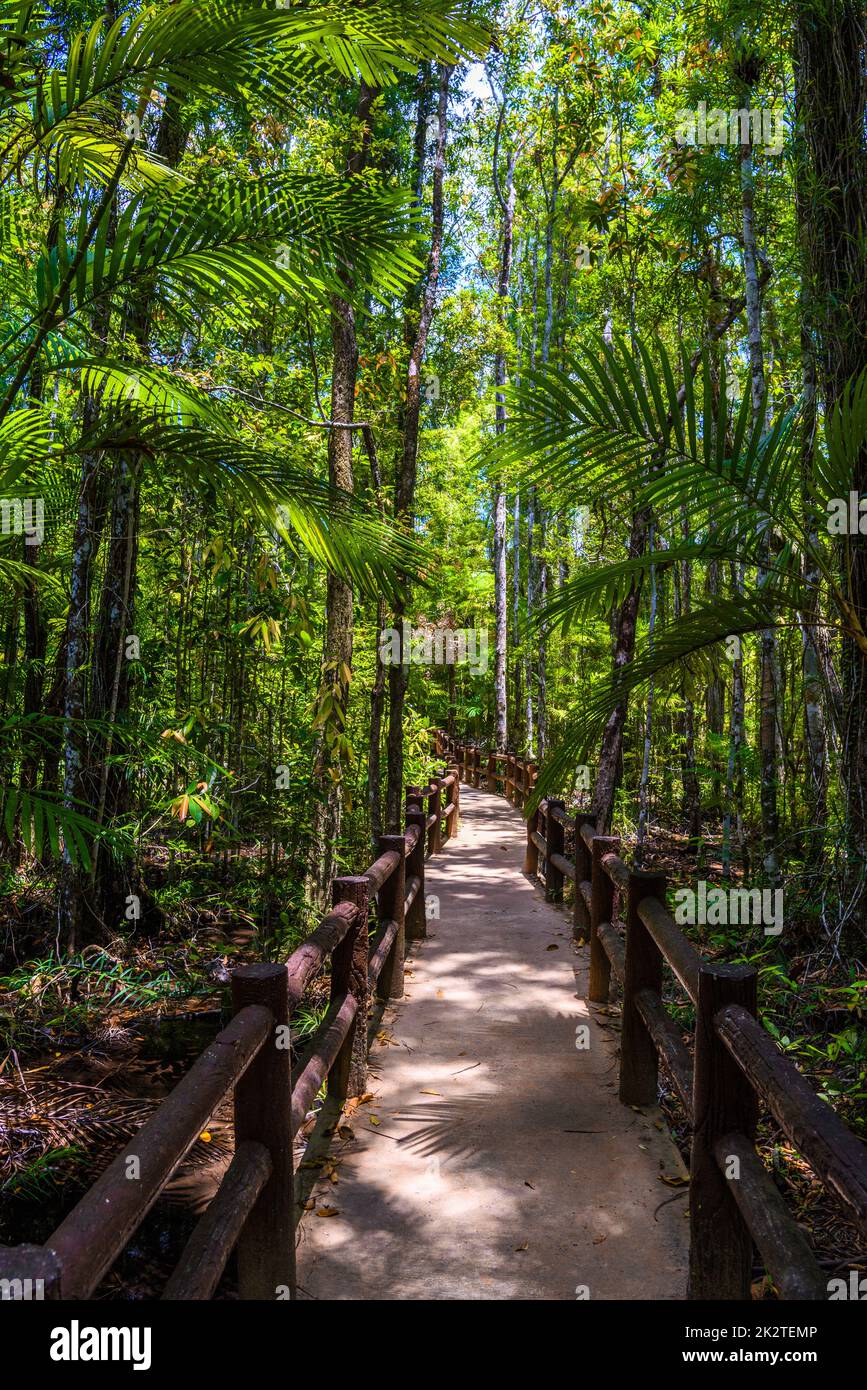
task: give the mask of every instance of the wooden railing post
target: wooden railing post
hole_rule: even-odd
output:
[[[496,794],[496,753],[492,751],[488,754],[487,769],[487,789],[489,793]]]
[[[440,776],[440,799],[441,803],[440,836],[441,847],[445,846],[451,836],[450,822],[452,817],[444,815],[450,802],[449,793],[449,787],[444,784],[448,774],[448,768],[443,766]]]
[[[441,797],[441,778],[432,778],[430,784],[432,792],[428,800],[429,815],[436,816],[428,831],[428,855],[430,856],[440,853],[442,848],[441,817],[442,804]]]
[[[563,825],[551,814],[556,809],[565,810],[565,803],[561,800],[549,799],[547,803],[546,828],[546,850],[545,895],[546,900],[552,902],[563,902],[564,873],[551,862],[553,853],[563,855],[565,844],[565,833]]]
[[[291,1133],[291,1056],[287,964],[263,963],[239,967],[231,973],[233,1013],[253,1004],[271,1010],[275,1028],[234,1088],[234,1136],[236,1149],[249,1140],[265,1146],[271,1158],[271,1173],[245,1223],[237,1243],[238,1288],[242,1300],[272,1300],[296,1296],[293,1153]]]
[[[416,895],[405,916],[405,940],[425,939],[426,933],[425,890],[425,825],[426,819],[421,804],[410,800],[410,793],[419,789],[409,788],[407,795],[407,806],[405,818],[407,831],[414,825],[419,826],[419,835],[414,849],[407,855],[405,869],[407,882],[414,877],[419,879],[419,887]]]
[[[638,906],[645,897],[654,897],[665,903],[665,876],[658,873],[630,870],[628,883],[621,1039],[620,1098],[623,1103],[638,1106],[655,1103],[657,1099],[658,1073],[658,1055],[655,1043],[649,1033],[637,1007],[635,997],[640,990],[648,988],[661,996],[663,956],[638,914]]]
[[[358,908],[355,921],[333,952],[331,972],[331,1002],[337,1001],[349,992],[357,999],[356,1018],[342,1046],[329,1076],[329,1095],[341,1101],[365,1093],[367,1081],[367,1036],[369,1005],[369,942],[368,919],[369,881],[364,876],[348,876],[333,880],[332,899],[334,905],[348,901]]]
[[[404,997],[405,917],[406,842],[403,835],[380,835],[378,843],[379,855],[394,851],[400,855],[400,862],[380,888],[377,898],[378,920],[383,921],[396,921],[397,931],[392,947],[380,973],[377,983],[377,998],[383,1002]]]
[[[581,881],[592,881],[592,856],[582,834],[582,827],[588,824],[595,832],[596,824],[595,817],[586,813],[580,813],[575,816],[574,827],[574,844],[575,888],[573,902],[573,936],[575,940],[583,942],[589,939],[590,925],[590,913],[580,888]]]
[[[758,1105],[754,1089],[717,1035],[713,1017],[726,1005],[740,1004],[752,1014],[756,1014],[757,976],[754,967],[701,963],[696,1010],[693,1105],[693,1132],[690,1167],[690,1252],[689,1299],[742,1300],[750,1299],[753,1241],[728,1186],[739,1179],[736,1170],[727,1177],[720,1169],[714,1154],[715,1143],[729,1133],[738,1132],[752,1140],[755,1134]]]
[[[509,753],[506,758],[506,766],[504,782],[504,794],[506,798],[510,803],[514,803],[514,778],[515,758],[514,754]]]
[[[449,837],[452,838],[458,834],[460,829],[460,784],[459,769],[456,763],[449,766],[448,772],[454,775],[454,780],[451,786],[449,800],[454,806],[449,825]]]
[[[539,807],[527,818],[527,834],[524,865],[524,873],[530,876],[535,880],[538,870],[539,850],[533,838],[533,834],[538,832],[540,816]]]
[[[590,957],[588,999],[594,1003],[607,1003],[609,999],[611,966],[608,956],[598,935],[598,926],[604,922],[613,923],[615,887],[602,865],[602,858],[610,853],[618,854],[620,847],[620,838],[608,836],[596,836],[593,841],[591,875],[592,892],[590,922]]]

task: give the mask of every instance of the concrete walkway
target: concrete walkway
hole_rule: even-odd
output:
[[[586,1004],[587,949],[572,946],[569,918],[522,875],[525,822],[503,799],[462,786],[462,832],[426,869],[426,892],[439,895],[440,920],[428,921],[428,939],[412,951],[405,999],[387,1010],[371,1055],[370,1100],[359,1106],[332,1146],[337,1182],[319,1180],[299,1232],[298,1279],[301,1299],[683,1299],[688,1238],[686,1189],[660,1180],[682,1175],[680,1160],[655,1111],[624,1108],[616,1097],[617,1018]],[[576,1029],[589,1024],[589,1048],[576,1048]]]

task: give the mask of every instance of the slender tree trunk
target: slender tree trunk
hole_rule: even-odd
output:
[[[65,690],[63,700],[64,732],[63,763],[63,798],[66,809],[82,812],[92,806],[92,791],[90,745],[85,722],[88,714],[87,677],[91,654],[90,613],[91,580],[104,522],[104,478],[98,453],[88,452],[83,458],[72,550],[69,605],[67,614]],[[71,955],[80,947],[92,929],[85,903],[88,879],[81,866],[74,863],[68,847],[64,847],[58,909],[58,935]],[[84,404],[85,429],[93,425],[99,404],[90,397]]]
[[[343,818],[344,796],[342,748],[345,740],[352,673],[354,629],[354,597],[351,584],[330,571],[326,581],[326,621],[320,701],[329,700],[329,711],[318,739],[313,773],[316,789],[307,880],[307,899],[319,911],[325,907],[336,872]],[[354,309],[349,297],[353,287],[352,267],[347,265],[342,273],[348,296],[333,295],[331,309],[332,366],[330,419],[341,424],[353,423],[359,358]],[[354,432],[347,428],[331,428],[328,439],[329,484],[351,494],[354,490],[353,461]],[[348,158],[347,171],[351,176],[361,173],[367,164],[372,134],[371,111],[379,90],[361,82],[355,116],[362,136]]]
[[[508,735],[507,684],[507,625],[506,520],[506,496],[503,484],[495,488],[493,511],[494,537],[493,547],[495,604],[495,667],[494,676],[496,749],[501,752],[506,750]],[[514,180],[517,152],[513,149],[508,153],[505,189],[501,198],[502,214],[502,246],[498,290],[498,305],[501,330],[500,343],[504,342],[508,308],[513,250],[513,239],[516,192]],[[507,375],[505,351],[502,346],[497,349],[495,360],[496,402],[495,411],[495,430],[498,437],[504,435],[507,427],[504,391]],[[495,160],[499,153],[497,141],[495,145]]]
[[[402,452],[395,485],[395,518],[408,526],[412,522],[416,487],[421,400],[421,368],[436,307],[443,244],[444,210],[443,194],[449,86],[452,68],[440,65],[436,149],[433,172],[431,243],[420,307],[414,331],[415,313],[408,314],[405,323],[405,338],[409,354],[404,400],[401,414]],[[403,722],[409,672],[408,653],[401,652],[401,663],[389,665],[388,777],[386,818],[390,832],[397,833],[401,828],[403,799]],[[405,597],[395,608],[395,627],[401,632],[407,601]]]
[[[775,678],[777,663],[776,630],[772,626],[761,632],[761,660],[759,738],[760,758],[760,789],[764,869],[773,884],[779,879],[778,845],[779,831],[777,796],[778,775],[777,756],[777,684]],[[755,226],[755,183],[752,145],[749,140],[742,145],[740,159],[744,273],[753,423],[758,422],[766,411],[766,389],[762,335],[758,248]],[[768,561],[770,556],[770,533],[765,535],[763,548]],[[748,87],[743,98],[747,106],[751,104],[752,92]]]
[[[848,382],[867,365],[864,325],[867,320],[867,143],[864,126],[867,109],[867,10],[862,0],[803,0],[798,8],[795,51],[799,122],[804,138],[801,211],[801,228],[809,279],[807,326],[816,348],[816,359],[826,418],[846,391]],[[867,667],[863,647],[867,621],[867,537],[856,533],[837,542],[840,584],[851,614],[850,628],[842,636],[840,701],[841,765],[846,807],[847,900],[842,913],[863,936],[867,911]],[[854,463],[848,489],[863,496],[867,490],[867,450],[862,449]],[[836,681],[823,633],[816,647],[832,692]],[[838,707],[832,695],[828,709]]]
[[[620,702],[610,714],[603,732],[592,805],[592,809],[599,833],[606,833],[611,824],[613,814],[615,794],[622,762],[623,736],[627,710],[626,702]],[[634,656],[637,617],[641,585],[633,581],[615,616],[614,631],[613,668],[616,675]],[[647,515],[642,511],[634,516],[630,534],[627,558],[636,558],[643,554],[646,542]]]
[[[639,790],[639,810],[636,845],[636,864],[639,868],[644,859],[644,850],[649,820],[649,790],[650,768],[653,727],[654,685],[651,680],[648,692],[645,713],[643,756]],[[657,617],[658,599],[657,579],[654,565],[650,567],[650,610],[648,636],[649,650],[653,651],[654,637]],[[652,523],[649,530],[649,545],[653,550],[655,529]]]
[[[24,624],[24,649],[25,671],[23,701],[23,713],[25,722],[41,713],[45,679],[45,661],[47,642],[47,624],[41,601],[38,577],[26,581],[23,594]],[[23,792],[31,791],[36,787],[39,757],[33,745],[25,747],[22,757],[20,775],[20,787]],[[36,544],[27,544],[25,538],[23,559],[34,571],[38,571],[40,546]],[[33,372],[29,393],[32,400],[42,401],[44,379],[41,373]],[[18,855],[23,858],[24,846],[20,842]]]
[[[368,804],[373,847],[378,848],[379,838],[383,831],[381,789],[381,747],[383,719],[387,686],[385,665],[382,659],[380,648],[380,636],[385,625],[386,605],[383,597],[377,601],[375,673],[370,699],[370,720],[368,762]],[[381,473],[372,433],[365,429],[364,438],[370,463],[372,488],[380,515],[384,514]],[[453,734],[453,715],[450,711],[449,732]]]
[[[695,739],[696,731],[695,704],[691,696],[684,691],[684,708],[682,720],[683,743],[682,748],[682,813],[686,826],[691,848],[697,849],[701,835],[701,810],[700,787],[697,770]],[[692,561],[687,558],[682,561],[675,577],[680,581],[675,586],[675,609],[677,617],[689,617],[692,607]],[[689,526],[686,506],[681,506],[681,539],[686,544],[689,539]]]
[[[537,736],[537,754],[540,761],[544,759],[548,745],[547,697],[547,633],[544,624],[539,626],[537,642],[537,697],[536,714]],[[547,551],[548,519],[544,510],[539,506],[539,547],[538,598],[540,610],[544,610],[548,597],[548,564]]]
[[[809,823],[803,854],[808,863],[817,866],[823,857],[827,808],[828,771],[825,702],[828,695],[824,685],[821,645],[821,577],[815,565],[807,561],[803,578],[808,600],[806,610],[799,616],[802,642],[802,676],[804,707],[804,730],[808,775],[806,800]],[[818,412],[816,350],[811,332],[810,273],[807,222],[809,206],[804,151],[800,148],[795,163],[796,203],[802,252],[800,301],[803,420],[801,449],[802,475],[805,482],[814,477],[814,452]],[[795,62],[797,125],[801,129],[802,73]],[[818,534],[812,531],[814,543],[818,544]]]

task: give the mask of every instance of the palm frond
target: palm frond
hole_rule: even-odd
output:
[[[366,290],[384,295],[401,293],[419,268],[405,196],[359,179],[285,174],[216,189],[191,188],[160,190],[132,198],[114,227],[109,204],[105,206],[88,248],[87,239],[92,213],[86,202],[75,225],[61,228],[57,244],[39,258],[34,272],[37,300],[30,324],[68,321],[109,293],[134,290],[144,281],[155,298],[171,307],[172,299],[201,307],[202,300],[251,302],[283,294],[324,303],[329,295],[345,289],[339,270],[351,263],[359,296]],[[18,350],[26,325],[8,343],[8,350]]]
[[[688,488],[692,507],[699,509],[696,525],[713,524],[725,529],[738,519],[741,531],[769,521],[793,538],[803,538],[804,526],[798,511],[797,408],[783,414],[766,433],[760,420],[753,424],[751,402],[745,391],[738,406],[729,409],[724,373],[717,382],[709,353],[703,352],[695,384],[689,351],[682,347],[678,388],[674,367],[663,345],[658,346],[656,363],[645,345],[638,343],[639,364],[630,346],[618,337],[612,345],[600,339],[561,368],[548,366],[531,373],[508,394],[509,431],[488,449],[494,467],[518,466],[521,482],[539,488],[551,505],[578,503],[631,493],[634,507],[647,505],[677,511]]]
[[[19,112],[32,105],[30,148],[35,148],[87,117],[114,126],[118,92],[146,105],[153,90],[189,97],[218,93],[266,103],[269,109],[297,111],[299,104],[312,104],[329,73],[382,88],[426,59],[455,63],[484,51],[488,43],[484,29],[467,18],[465,5],[448,0],[384,0],[372,7],[353,3],[265,5],[259,0],[183,0],[170,6],[152,5],[112,21],[103,17],[72,39],[64,66],[44,69],[37,57],[45,32],[31,5],[0,8],[0,43],[16,41],[17,69],[13,96],[5,103]],[[20,159],[22,134],[20,127],[6,149],[14,145]]]
[[[89,870],[91,864],[90,845],[97,836],[105,838],[107,833],[88,816],[42,793],[27,792],[0,784],[0,820],[9,838],[13,839],[17,819],[22,842],[29,852],[41,857],[49,853],[58,859],[61,854],[61,838],[64,851],[70,862]]]
[[[664,627],[657,628],[652,646],[636,654],[633,660],[607,676],[568,718],[557,748],[542,766],[531,807],[563,785],[574,775],[574,766],[587,762],[612,712],[675,666],[679,674],[691,670],[696,677],[707,674],[709,653],[731,635],[741,636],[777,625],[781,610],[798,611],[803,596],[794,587],[765,585],[729,598],[719,596]]]
[[[417,541],[383,520],[375,509],[353,495],[317,479],[309,470],[294,463],[289,448],[284,452],[242,439],[224,415],[220,433],[194,422],[184,426],[160,413],[144,412],[131,419],[129,407],[138,403],[128,400],[113,432],[110,419],[101,421],[99,431],[80,442],[82,450],[137,451],[150,460],[149,469],[164,478],[168,488],[178,478],[201,495],[233,493],[272,535],[280,535],[291,546],[300,545],[314,558],[371,597],[400,597],[404,575],[423,585],[430,582],[425,553]]]

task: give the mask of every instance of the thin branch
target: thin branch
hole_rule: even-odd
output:
[[[222,386],[210,394],[218,395],[219,391],[228,390],[241,397],[262,406],[285,413],[300,421],[314,428],[355,430],[363,432],[372,428],[368,422],[346,422],[334,421],[324,418],[319,421],[308,417],[282,404],[272,401],[267,401],[260,397],[233,386]]]

